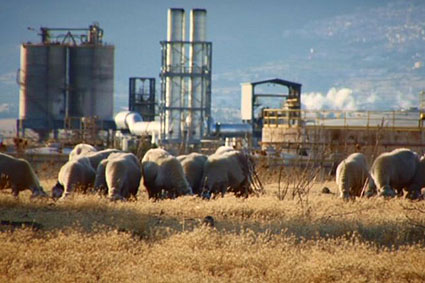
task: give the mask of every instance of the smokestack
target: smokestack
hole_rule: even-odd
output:
[[[207,11],[204,9],[192,9],[190,15],[190,41],[206,41],[206,19]]]
[[[206,39],[206,17],[207,11],[204,9],[192,9],[190,15],[190,43],[191,41],[189,57],[191,72],[195,74],[201,74],[203,73],[207,63],[207,54],[204,54],[206,49],[204,47]],[[202,76],[193,76],[190,78],[188,104],[191,109],[189,112],[187,121],[189,130],[188,137],[189,141],[196,140],[200,140],[203,133],[202,129],[203,125],[202,119],[203,121],[202,112],[205,116],[205,111],[199,110],[201,108],[206,104],[206,97],[205,78]]]
[[[168,10],[168,20],[167,37],[167,41],[183,41],[185,38],[185,13],[184,9],[178,8],[172,8]]]
[[[173,8],[168,10],[167,51],[166,71],[174,73],[181,73],[184,61],[184,44],[178,41],[185,41],[185,10]],[[165,115],[165,131],[166,139],[171,140],[181,138],[180,120],[181,122],[180,111],[176,108],[181,108],[184,102],[182,98],[183,86],[182,87],[183,81],[181,76],[171,76],[166,78],[166,97],[165,105],[167,109]]]

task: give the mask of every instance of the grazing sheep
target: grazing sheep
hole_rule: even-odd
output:
[[[246,195],[250,185],[248,178],[248,162],[250,162],[242,152],[234,150],[221,153],[210,155],[204,165],[204,174],[202,180],[203,187],[202,192],[203,196],[209,198],[212,194],[216,195],[220,192],[223,196],[228,190],[234,192],[237,196]]]
[[[22,159],[11,156],[6,154],[0,153],[0,190],[10,186],[15,197],[18,197],[20,191],[28,189],[32,192],[31,198],[39,196],[47,196],[40,184],[39,180],[34,171],[32,167],[27,160]]]
[[[69,161],[62,166],[58,174],[58,180],[56,185],[52,189],[52,198],[58,198],[60,197],[65,198],[69,196],[78,188],[85,192],[86,192],[88,188],[93,186],[94,181],[96,172],[91,165],[89,159],[83,156],[76,159]]]
[[[106,181],[106,177],[105,173],[107,162],[108,159],[103,159],[98,165],[96,171],[96,175],[94,183],[94,191],[97,192],[102,193],[106,195],[108,193],[108,189]]]
[[[137,158],[134,154],[121,152],[123,153],[113,153],[106,159],[102,160],[98,167],[95,185],[99,187],[106,184],[108,192],[108,197],[112,200],[122,200],[127,199],[131,196],[136,196],[138,191],[141,177],[141,167]],[[103,177],[105,184],[101,184]]]
[[[377,157],[372,166],[371,173],[377,188],[380,195],[387,197],[394,197],[396,194],[395,189],[398,194],[402,194],[403,189],[407,189],[408,193],[407,197],[412,198],[417,198],[420,194],[420,189],[425,185],[423,173],[425,174],[424,167],[425,169],[424,160],[419,158],[417,154],[409,149],[402,148],[396,149],[391,152],[383,153]]]
[[[176,158],[163,149],[155,148],[147,151],[142,160],[142,173],[143,183],[147,191],[150,198],[160,198],[164,192],[170,197],[185,195],[192,195],[193,193],[191,188],[184,174],[182,166]]]
[[[204,165],[208,157],[202,154],[193,152],[187,155],[182,155],[177,157],[181,164],[186,178],[190,185],[192,189],[194,194],[200,195],[201,191],[201,181],[202,181]]]
[[[82,143],[77,145],[76,145],[70,153],[69,156],[69,160],[72,160],[80,156],[80,155],[84,155],[87,153],[92,152],[96,152],[97,150],[94,146],[87,144]]]
[[[95,152],[89,152],[83,155],[85,157],[87,157],[93,169],[96,170],[98,166],[99,163],[104,159],[108,158],[109,155],[113,153],[121,152],[120,150],[114,149],[107,149],[103,150]]]
[[[340,162],[336,170],[336,181],[338,188],[340,192],[340,197],[344,199],[348,199],[351,197],[360,197],[364,186],[367,180],[369,180],[369,185],[372,189],[374,184],[370,177],[368,170],[368,164],[365,156],[361,153],[353,153],[347,157],[347,158]]]
[[[222,154],[228,152],[235,151],[235,149],[233,147],[229,146],[221,146],[217,148],[214,154]]]
[[[413,199],[423,199],[424,197],[422,190],[425,186],[425,156],[422,156],[419,161],[417,169],[410,185],[408,188],[408,192],[406,196],[406,198]]]

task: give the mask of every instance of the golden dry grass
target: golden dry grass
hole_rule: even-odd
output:
[[[382,281],[395,282],[424,282],[425,276],[425,202],[412,202],[402,199],[387,200],[376,198],[345,202],[339,199],[336,194],[320,194],[321,188],[326,186],[336,193],[336,184],[332,181],[314,184],[307,197],[281,200],[277,198],[278,187],[276,183],[267,185],[265,195],[243,199],[229,195],[208,201],[193,197],[182,197],[177,199],[154,202],[147,199],[146,193],[142,192],[137,201],[112,203],[98,196],[88,195],[77,195],[69,201],[55,203],[51,200],[29,201],[29,192],[21,193],[17,201],[9,194],[0,191],[0,219],[11,221],[32,221],[42,225],[41,229],[19,228],[2,225],[0,232],[0,282],[7,282],[189,282],[364,282]],[[201,226],[202,219],[208,215],[214,216],[215,228]],[[48,189],[56,182],[53,178],[42,179],[43,186]]]

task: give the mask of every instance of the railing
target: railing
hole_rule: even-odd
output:
[[[400,111],[345,111],[337,110],[333,111],[329,110],[296,110],[274,109],[265,109],[263,112],[263,127],[283,127],[287,128],[298,127],[309,127],[309,126],[329,128],[390,128],[393,130],[402,129],[422,130],[424,126],[424,121],[422,113],[418,112]]]

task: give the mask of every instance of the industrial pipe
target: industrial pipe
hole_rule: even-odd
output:
[[[129,131],[133,135],[139,136],[148,135],[152,135],[152,140],[156,140],[156,138],[160,132],[160,121],[150,121],[144,122],[141,115],[139,113],[130,111],[122,111],[117,114],[114,119],[116,124],[116,129],[123,131]]]
[[[211,135],[215,136],[236,137],[243,137],[248,135],[252,135],[252,127],[250,124],[244,123],[237,124],[229,123],[221,123],[217,122],[219,123],[212,123],[210,126],[210,131]]]

